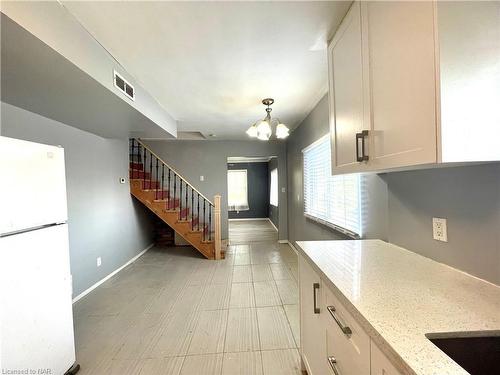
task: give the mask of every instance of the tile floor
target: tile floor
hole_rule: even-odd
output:
[[[234,375],[241,374],[288,375],[301,374],[298,351],[299,337],[297,274],[297,256],[288,245],[279,244],[273,240],[259,241],[258,232],[251,230],[245,240],[243,222],[238,222],[238,245],[229,246],[225,261],[204,260],[191,248],[153,248],[131,265],[74,305],[77,360],[82,368],[80,374],[114,375],[119,374],[143,375],[164,374],[215,374]],[[256,223],[248,222],[254,230]],[[259,226],[267,227],[264,221]]]

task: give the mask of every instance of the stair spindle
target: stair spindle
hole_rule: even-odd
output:
[[[163,201],[164,197],[164,193],[165,195],[164,190],[165,192],[164,187],[164,165],[162,162],[162,166],[161,181],[161,198]]]
[[[137,141],[137,148],[136,161],[138,164],[139,166],[140,162],[140,158],[141,160],[140,154],[141,152],[140,147],[141,147],[139,143]],[[140,172],[139,174],[140,169],[138,168],[135,173],[135,178],[140,178]]]
[[[143,189],[146,189],[146,154],[147,151],[145,147],[144,146],[143,157]]]
[[[152,158],[153,156],[151,152],[150,153],[150,157],[149,174],[149,189],[152,189]]]
[[[186,209],[185,218],[186,222],[188,219],[188,186],[186,181],[185,185],[186,189],[184,190],[186,190],[185,195],[185,211]]]
[[[192,187],[191,189],[191,225],[191,230],[194,231],[194,191]]]
[[[173,177],[174,183],[173,181],[174,186],[173,203],[173,209],[175,209],[176,203],[176,177],[175,173],[173,173]],[[168,208],[171,209],[171,207]]]
[[[136,163],[135,166],[136,167],[133,173],[133,178],[138,178],[139,173],[139,167],[138,169],[139,163],[139,143],[134,140],[136,139],[133,139],[133,159],[137,159],[133,161]],[[136,152],[137,149],[137,154]],[[135,145],[135,149],[134,147]]]
[[[168,170],[168,189],[167,204],[167,208],[170,209],[170,196],[171,178],[171,171],[169,167]]]
[[[134,178],[134,138],[128,140],[128,152],[129,166],[129,170],[132,170],[132,176],[130,176],[130,178]],[[130,150],[130,145],[132,145],[132,150]],[[129,173],[130,175],[130,172]]]
[[[208,238],[210,242],[211,240],[211,219],[212,205],[209,205],[209,219],[208,234]]]
[[[136,140],[134,139],[133,139],[136,148],[135,150],[133,146],[133,159],[137,159],[135,160],[136,166],[135,164],[136,168],[133,174],[134,179],[135,178],[139,178],[139,167],[138,169],[139,161],[139,143],[134,141]]]
[[[132,138],[133,139],[129,140],[129,161],[130,163],[128,168],[132,170],[132,174],[131,178],[134,178],[135,173],[134,162],[134,152],[135,150],[134,145],[135,147],[134,141],[136,141]],[[132,150],[130,150],[130,145],[132,145]]]
[[[198,192],[197,194],[197,216],[198,220],[197,224],[197,228],[198,232],[200,228],[200,201],[199,203],[200,198],[200,194]]]
[[[156,163],[156,174],[155,172],[156,181],[159,181],[158,168],[159,168],[158,163],[158,159],[155,155]],[[155,194],[156,200],[158,200],[158,196],[159,186],[156,186]]]
[[[205,207],[206,201],[207,200],[203,199],[203,239],[205,242],[206,233],[205,235],[206,227],[205,229],[206,220],[205,222],[206,213],[206,209]]]
[[[179,176],[180,184],[179,202],[179,217],[181,221],[182,219],[182,202],[183,198],[182,193],[182,185],[183,181]]]

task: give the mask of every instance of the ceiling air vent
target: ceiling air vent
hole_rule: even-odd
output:
[[[114,74],[114,85],[128,97],[133,100],[135,100],[135,90],[133,86],[123,78],[120,74],[113,70]]]

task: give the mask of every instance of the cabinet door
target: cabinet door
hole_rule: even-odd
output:
[[[437,5],[440,63],[440,72],[442,161],[447,162],[480,161],[500,160],[500,149],[499,145],[500,131],[500,1],[485,1],[443,2],[439,1]]]
[[[363,2],[363,16],[367,19],[363,23],[366,27],[366,35],[368,39],[372,121],[372,149],[370,153],[370,163],[373,169],[381,169],[437,162],[436,111],[436,83],[434,25],[434,6],[432,1],[422,2]]]
[[[399,375],[401,374],[392,364],[387,358],[380,350],[372,341],[371,344],[371,375]]]
[[[300,318],[301,354],[303,362],[309,375],[320,375],[327,374],[328,370],[326,358],[326,332],[322,318],[324,312],[320,310],[322,295],[320,278],[309,265],[306,260],[299,256],[299,279],[300,301]]]
[[[332,155],[332,173],[338,173],[355,172],[365,170],[366,164],[357,160],[356,146],[356,134],[368,129],[365,123],[364,101],[366,88],[363,83],[369,81],[363,79],[363,69],[361,25],[360,2],[354,2],[330,44],[328,50],[329,72],[329,94]],[[367,143],[366,136],[364,140]]]

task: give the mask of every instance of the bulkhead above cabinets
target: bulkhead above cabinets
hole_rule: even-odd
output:
[[[500,21],[500,2],[354,2],[329,45],[328,51],[329,77],[330,121],[332,143],[332,166],[334,174],[391,170],[419,166],[431,166],[442,163],[500,161]]]

